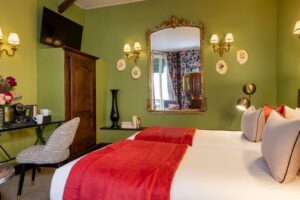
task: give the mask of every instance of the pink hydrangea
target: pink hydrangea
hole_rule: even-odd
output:
[[[5,105],[6,104],[5,95],[6,94],[1,93],[0,96],[0,105]]]

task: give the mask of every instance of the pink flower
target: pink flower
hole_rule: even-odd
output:
[[[13,98],[12,94],[9,92],[5,93],[5,94],[4,98],[8,104],[12,102]]]
[[[10,76],[6,78],[6,79],[10,85],[12,87],[17,86],[17,83],[14,77]]]
[[[5,96],[2,92],[0,95],[0,105],[5,105],[6,102],[5,97]]]

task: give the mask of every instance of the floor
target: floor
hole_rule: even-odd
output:
[[[51,168],[42,168],[41,172],[36,172],[36,178],[35,183],[32,187],[31,184],[31,171],[27,171],[25,178],[21,200],[49,200],[49,199],[51,180],[55,169]],[[1,199],[2,200],[15,200],[17,196],[17,190],[19,182],[19,176],[20,175],[16,176],[8,182],[4,184],[0,185]]]

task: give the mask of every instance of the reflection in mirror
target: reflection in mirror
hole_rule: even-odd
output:
[[[206,110],[206,106],[204,93],[203,72],[203,48],[202,44],[203,36],[203,25],[195,25],[184,20],[178,20],[173,16],[170,22],[165,22],[153,31],[148,33],[149,56],[151,56],[150,69],[150,100],[149,111],[158,112],[197,112]]]

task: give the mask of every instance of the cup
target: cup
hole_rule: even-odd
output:
[[[47,116],[51,115],[51,111],[48,109],[40,109],[40,114],[43,116]]]
[[[42,124],[43,122],[43,115],[41,114],[39,114],[35,116],[34,115],[33,120],[38,124]]]

